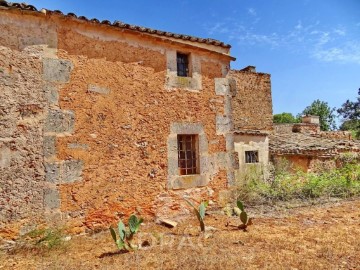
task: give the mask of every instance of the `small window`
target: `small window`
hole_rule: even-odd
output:
[[[177,53],[177,76],[185,77],[189,77],[189,55],[180,53]]]
[[[259,161],[258,155],[258,151],[245,151],[245,163],[258,163]]]
[[[198,161],[199,160],[198,155],[198,136],[196,135],[179,135],[177,136],[178,144],[178,160],[179,174],[181,175],[185,175],[198,174],[199,170]]]

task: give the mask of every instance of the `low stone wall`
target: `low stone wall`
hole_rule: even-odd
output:
[[[291,133],[293,132],[293,128],[294,124],[274,124],[274,133]]]
[[[340,140],[350,140],[352,139],[352,135],[351,132],[345,131],[329,131],[325,132],[320,132],[320,136],[324,138]]]
[[[292,131],[296,133],[312,134],[316,134],[320,133],[320,127],[318,124],[304,123],[296,123],[298,124],[293,124],[293,126]]]

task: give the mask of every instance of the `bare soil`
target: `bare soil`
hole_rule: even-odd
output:
[[[195,217],[183,222],[173,229],[149,222],[144,225],[134,243],[143,245],[140,249],[136,251],[125,253],[117,251],[108,231],[87,235],[76,236],[62,245],[52,249],[21,247],[0,252],[0,269],[155,269],[360,269],[360,198],[354,200],[326,203],[321,205],[301,207],[290,209],[283,208],[279,210],[266,208],[262,209],[248,208],[249,214],[255,217],[253,224],[245,231],[237,229],[236,225],[241,224],[238,217],[230,217],[212,212],[206,218],[206,224],[209,229],[205,234],[200,233],[197,221]]]

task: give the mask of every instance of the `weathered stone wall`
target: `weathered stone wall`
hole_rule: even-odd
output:
[[[60,91],[60,107],[74,112],[76,118],[73,136],[58,138],[57,143],[57,157],[61,160],[73,159],[82,161],[83,169],[81,181],[59,185],[62,212],[71,217],[79,217],[74,227],[96,228],[116,219],[121,216],[137,212],[145,217],[157,214],[157,209],[162,207],[159,203],[158,196],[167,197],[169,163],[168,148],[173,146],[168,144],[168,138],[174,132],[169,129],[176,123],[200,124],[204,140],[208,145],[201,168],[204,173],[210,171],[206,180],[183,186],[182,188],[207,185],[212,189],[226,188],[227,178],[221,179],[220,186],[214,186],[212,180],[219,171],[211,169],[212,165],[208,161],[214,154],[227,152],[225,136],[217,133],[216,119],[217,115],[224,115],[223,96],[216,95],[213,73],[209,74],[202,72],[208,70],[210,59],[198,51],[189,51],[197,61],[198,68],[201,72],[201,88],[193,89],[199,91],[187,91],[188,87],[170,89],[166,82],[168,50],[185,50],[172,45],[165,46],[155,42],[144,44],[136,37],[125,45],[122,34],[106,32],[111,38],[102,32],[96,33],[93,29],[81,26],[75,27],[69,24],[59,29],[59,57],[68,59],[74,66],[70,83]],[[171,215],[172,209],[184,207],[169,206],[167,215]],[[210,197],[216,202],[216,192]],[[181,201],[174,201],[175,205],[181,205]],[[221,67],[217,74],[222,74]],[[168,199],[162,203],[169,204]]]
[[[336,157],[324,157],[320,156],[313,155],[315,156],[299,155],[272,155],[271,160],[276,167],[282,170],[287,171],[293,173],[299,170],[305,172],[315,172],[313,173],[325,172],[336,168],[341,166],[336,162]]]
[[[43,127],[47,117],[49,95],[43,79],[43,62],[45,57],[51,56],[54,52],[51,47],[57,44],[56,33],[52,25],[40,19],[1,12],[0,17],[0,144],[0,237],[13,237],[18,233],[25,233],[32,229],[33,225],[44,221],[44,199],[43,192],[45,184],[45,176],[43,150],[44,141],[43,136]]]
[[[280,155],[272,154],[271,157],[271,161],[273,164],[277,169],[278,170],[293,173],[299,170],[304,172],[308,172],[311,159],[311,157],[304,155]]]
[[[320,132],[319,135],[324,138],[340,140],[349,140],[353,139],[352,136],[351,132],[347,131],[322,131],[324,132]]]
[[[238,166],[233,137],[232,100],[236,93],[235,80],[226,77],[229,67],[230,58],[210,51],[210,45],[194,47],[187,42],[183,43],[125,30],[120,30],[64,18],[59,15],[26,12],[15,10],[0,10],[0,25],[2,33],[0,39],[0,236],[15,237],[19,232],[24,233],[42,223],[65,224],[74,232],[103,228],[122,217],[137,213],[145,217],[164,216],[180,217],[189,213],[183,197],[210,200],[210,205],[219,204],[219,194],[234,182],[234,171]],[[200,151],[200,176],[178,176],[176,134],[194,134],[199,135]],[[174,56],[177,50],[191,54],[192,77],[179,80],[174,73]]]
[[[330,170],[336,169],[337,167],[336,159],[335,157],[331,158],[316,157],[312,157],[310,160],[308,170],[308,172],[327,172]]]
[[[320,127],[318,124],[306,123],[298,123],[293,125],[292,131],[296,133],[312,134],[316,134],[320,133]]]
[[[186,209],[182,196],[189,196],[199,200],[205,198],[217,203],[220,190],[225,190],[234,178],[234,164],[231,111],[232,83],[225,78],[229,64],[229,59],[195,48],[125,31],[114,30],[106,26],[96,26],[73,20],[64,20],[58,15],[30,14],[2,10],[0,18],[1,35],[0,52],[1,120],[0,125],[0,203],[1,209],[0,228],[5,236],[10,224],[16,224],[12,234],[43,222],[68,223],[74,232],[107,227],[109,223],[135,212],[143,216],[177,215]],[[206,177],[201,181],[185,179],[178,188],[191,188],[185,191],[171,190],[169,172],[174,163],[171,159],[171,137],[179,125],[200,127],[199,135],[203,143],[200,168]],[[170,58],[176,50],[190,52],[198,73],[194,78],[195,86],[168,84]]]
[[[236,83],[236,97],[232,100],[234,129],[237,130],[253,130],[272,131],[273,129],[271,83],[269,74],[259,73],[248,71],[243,71],[231,70],[228,76],[235,79]]]
[[[293,128],[294,124],[274,124],[274,133],[291,133],[293,132]]]

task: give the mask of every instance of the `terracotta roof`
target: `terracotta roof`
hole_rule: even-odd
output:
[[[345,152],[349,151],[356,152],[360,152],[360,141],[348,140],[330,139],[319,136],[300,133],[283,133],[281,134],[273,134],[269,136],[269,149],[271,154],[290,155],[310,155],[329,156],[333,156],[340,152]]]
[[[263,136],[267,136],[270,134],[267,132],[256,130],[236,130],[232,133],[239,135],[252,135]]]
[[[149,28],[139,26],[127,24],[120,21],[115,21],[112,23],[107,20],[99,21],[97,18],[89,19],[84,16],[77,16],[76,14],[72,13],[65,14],[58,10],[53,10],[53,11],[45,9],[37,10],[33,5],[29,5],[25,3],[14,3],[0,0],[0,8],[15,9],[25,10],[35,12],[51,14],[57,14],[61,16],[68,17],[97,24],[107,25],[118,28],[127,29],[138,32],[143,32],[154,35],[168,37],[202,43],[227,48],[231,48],[231,45],[222,42],[214,39],[207,38],[203,38],[180,34],[157,30]]]

